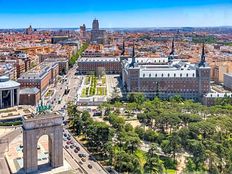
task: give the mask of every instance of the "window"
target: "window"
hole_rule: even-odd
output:
[[[174,77],[176,77],[176,74],[174,72]]]
[[[168,74],[168,78],[170,76],[169,72]]]

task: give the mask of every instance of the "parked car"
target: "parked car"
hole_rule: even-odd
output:
[[[95,162],[96,160],[91,154],[89,157],[89,160],[91,160]]]
[[[88,164],[88,168],[91,169],[92,169],[92,165],[90,164]]]
[[[81,153],[77,155],[82,158],[83,156],[85,159],[86,155],[82,153]]]
[[[81,158],[81,159],[84,163],[86,160],[85,158]]]

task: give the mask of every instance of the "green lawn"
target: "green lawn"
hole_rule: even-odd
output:
[[[97,90],[96,95],[98,95],[105,96],[107,93],[106,87],[97,87]]]
[[[86,97],[88,94],[88,88],[83,88],[82,91],[81,97],[82,95],[82,97]]]
[[[167,174],[176,174],[176,170],[170,169],[168,169],[167,172]]]
[[[82,95],[82,97],[91,96],[98,95],[103,96],[107,95],[107,91],[106,87],[97,87],[97,79],[95,75],[88,75],[85,79],[85,85],[89,85],[91,86],[87,88],[83,88],[82,91],[81,97]],[[102,83],[105,84],[106,82],[106,78],[105,76],[98,80],[102,80]]]
[[[101,78],[103,86],[105,83],[106,85],[106,77],[104,76]]]
[[[85,85],[86,85],[90,84],[91,78],[91,76],[87,76],[85,79]]]
[[[54,94],[54,90],[48,90],[48,91],[45,95],[45,97],[49,97],[53,95]]]

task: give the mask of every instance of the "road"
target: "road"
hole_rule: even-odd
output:
[[[106,172],[100,164],[97,163],[99,162],[94,162],[93,160],[89,160],[89,154],[82,146],[82,145],[71,136],[70,135],[71,140],[73,143],[73,145],[80,147],[80,151],[77,153],[74,152],[74,148],[72,149],[71,150],[70,145],[67,145],[67,141],[69,140],[64,141],[64,144],[62,145],[66,146],[66,145],[70,148],[65,148],[66,151],[70,154],[71,158],[75,159],[76,162],[81,165],[82,168],[89,174],[106,174],[109,172]],[[85,160],[87,161],[83,162],[81,159],[78,154],[84,154],[86,155]],[[66,129],[64,133],[71,135]],[[92,167],[91,169],[88,167],[89,163]]]
[[[20,135],[21,131],[21,128],[16,128],[16,129],[1,137],[0,138],[0,174],[10,174],[10,172],[6,161],[4,157],[4,153],[8,150],[8,146],[10,142],[16,138],[16,137]]]
[[[78,87],[79,87],[81,83],[81,79],[79,78],[75,75],[76,71],[76,66],[75,66],[69,70],[66,76],[67,76],[67,81],[63,82],[58,82],[56,86],[51,89],[55,90],[55,94],[52,96],[48,102],[49,103],[51,103],[53,108],[53,111],[58,111],[65,108],[63,107],[66,106],[67,103],[71,101],[75,101],[77,95]],[[68,89],[66,88],[70,89],[69,93],[66,95],[64,95],[65,89]],[[58,101],[61,99],[60,104]]]
[[[66,111],[66,107],[68,102],[72,101],[75,102],[77,98],[77,93],[78,89],[80,86],[83,79],[82,77],[78,76],[75,75],[76,71],[76,66],[75,66],[67,72],[67,81],[63,82],[58,82],[56,86],[51,88],[49,88],[55,90],[55,93],[47,102],[52,104],[53,111],[62,111],[64,114]],[[69,149],[65,148],[67,140],[63,142],[64,150],[64,156],[67,161],[72,165],[73,169],[79,173],[84,172],[82,173],[89,174],[103,174],[107,173],[103,167],[97,162],[95,162],[91,160],[89,160],[89,153],[84,149],[80,143],[75,140],[67,130],[65,130],[65,133],[70,134],[71,141],[77,146],[80,147],[80,151],[77,153],[74,152],[74,149],[71,149],[69,144]],[[86,160],[84,163],[81,159],[81,158],[77,155],[81,153],[86,155]],[[68,86],[68,89],[70,89],[69,93],[67,95],[63,95]],[[91,170],[88,165],[90,164],[92,166]],[[61,103],[58,103],[59,99],[61,99]]]

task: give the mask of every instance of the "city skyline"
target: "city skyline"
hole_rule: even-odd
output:
[[[200,27],[223,26],[232,26],[232,13],[231,9],[232,5],[232,0],[217,0],[195,1],[191,0],[187,2],[182,0],[178,1],[174,1],[166,0],[161,2],[159,1],[144,0],[143,2],[136,0],[131,2],[119,0],[117,3],[111,4],[104,0],[100,3],[94,0],[90,2],[79,3],[73,0],[68,0],[65,4],[60,1],[49,1],[41,0],[40,3],[31,2],[27,0],[22,1],[16,0],[10,6],[8,1],[0,0],[3,7],[0,12],[1,23],[0,28],[25,28],[31,25],[35,28],[67,28],[72,27],[76,28],[84,22],[89,29],[91,26],[92,19],[96,18],[101,21],[100,27],[105,28],[132,28],[155,27]]]

